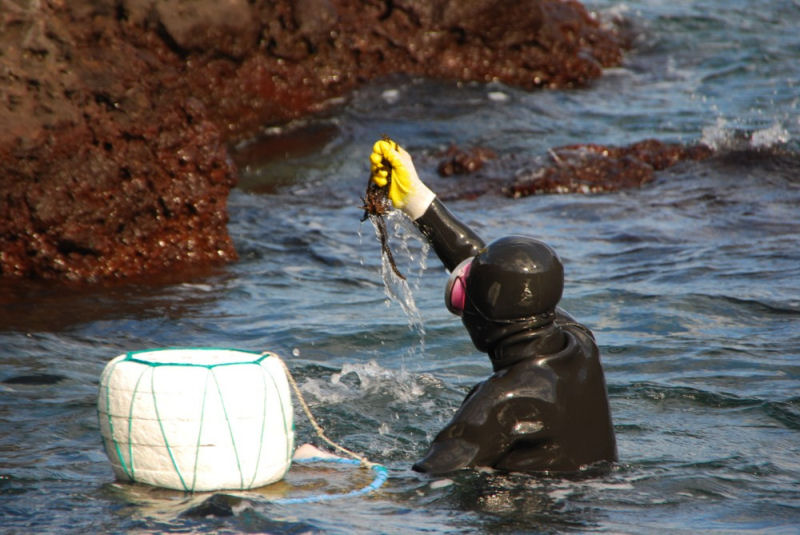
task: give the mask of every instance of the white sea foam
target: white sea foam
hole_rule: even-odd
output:
[[[718,150],[724,148],[729,147],[733,139],[733,130],[728,127],[727,120],[721,117],[718,117],[714,125],[703,128],[701,142],[714,150]]]
[[[430,488],[435,489],[444,488],[453,485],[453,480],[445,478],[446,479],[439,479],[434,481],[430,483]]]
[[[771,127],[756,131],[751,135],[750,142],[751,147],[756,148],[763,148],[785,143],[789,141],[791,137],[787,129],[778,123],[774,123]]]
[[[382,92],[381,96],[386,103],[391,104],[395,104],[399,100],[400,96],[400,91],[397,89],[388,89]]]
[[[772,125],[766,128],[754,131],[745,137],[737,133],[737,128],[733,126],[724,118],[718,117],[714,125],[707,126],[703,129],[701,142],[714,150],[737,149],[762,149],[785,143],[791,140],[791,134],[780,122],[776,122]]]

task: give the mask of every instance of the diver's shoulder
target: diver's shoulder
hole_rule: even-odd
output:
[[[584,342],[587,338],[593,343],[595,343],[595,337],[591,330],[585,325],[579,322],[571,315],[559,307],[556,308],[556,316],[554,323],[563,330],[568,332],[578,338],[579,342]]]

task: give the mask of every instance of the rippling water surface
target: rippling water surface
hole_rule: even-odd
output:
[[[540,532],[695,533],[702,531],[796,533],[800,520],[800,117],[800,2],[789,0],[758,2],[638,0],[587,4],[605,17],[627,17],[639,36],[625,63],[585,90],[526,92],[499,85],[460,85],[394,78],[362,89],[327,116],[270,132],[270,140],[241,148],[242,181],[230,197],[231,231],[241,257],[239,263],[158,283],[84,292],[40,286],[21,289],[5,284],[0,312],[0,485],[0,526],[7,532],[190,531],[194,532],[349,533]],[[434,179],[432,151],[450,144],[489,146],[500,154],[542,155],[551,147],[571,143],[625,144],[652,137],[667,141],[704,141],[718,149],[712,160],[678,165],[641,189],[606,195],[539,196],[516,200],[492,196],[449,204],[488,241],[511,232],[535,234],[555,246],[565,263],[567,282],[563,306],[593,329],[601,347],[621,460],[611,473],[582,478],[539,478],[467,472],[435,480],[410,472],[410,466],[457,407],[469,387],[490,373],[488,359],[474,350],[460,322],[446,312],[441,298],[446,273],[412,234],[400,227],[407,254],[397,254],[414,298],[410,316],[383,285],[378,241],[370,224],[359,222],[370,144],[386,132],[419,156],[421,175]],[[306,484],[345,489],[363,485],[369,478],[360,473],[293,468],[285,484],[243,497],[230,516],[201,518],[181,514],[205,497],[116,483],[101,447],[95,405],[99,375],[107,360],[126,350],[177,345],[233,347],[281,352],[330,437],[390,467],[391,479],[378,493],[346,502],[275,507],[267,498],[301,492]],[[311,427],[297,414],[299,440],[312,439]]]

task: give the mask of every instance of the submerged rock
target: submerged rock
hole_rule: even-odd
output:
[[[496,80],[523,87],[569,87],[585,84],[621,59],[621,38],[594,20],[579,3],[568,0],[535,0],[513,3],[496,0],[411,0],[347,2],[343,0],[224,0],[76,0],[68,2],[0,2],[0,276],[102,282],[237,258],[227,230],[226,198],[237,177],[226,144],[249,135],[264,124],[281,122],[323,109],[335,97],[372,78],[396,72],[439,78],[482,81]]]
[[[37,373],[36,374],[13,376],[2,380],[2,383],[14,385],[32,385],[36,386],[45,385],[50,385],[58,383],[65,379],[65,377],[61,375]]]
[[[200,503],[184,511],[180,516],[187,518],[230,517],[235,515],[234,509],[241,506],[243,502],[241,498],[227,494],[215,493]]]

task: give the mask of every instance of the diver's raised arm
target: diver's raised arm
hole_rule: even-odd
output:
[[[483,241],[477,234],[451,214],[436,196],[419,178],[410,155],[395,142],[386,138],[376,142],[370,157],[372,182],[383,188],[389,182],[389,197],[394,207],[406,213],[425,236],[446,268],[451,271],[463,260],[477,254],[485,245]]]

